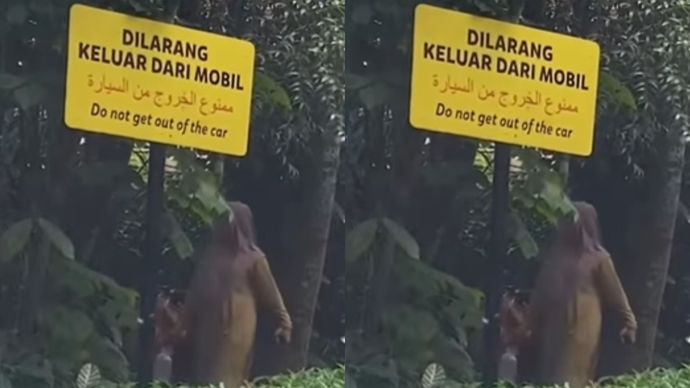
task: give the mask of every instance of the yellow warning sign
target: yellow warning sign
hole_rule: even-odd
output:
[[[593,145],[600,49],[595,42],[420,4],[415,12],[410,111],[410,125],[420,129],[466,136],[479,139],[534,147],[581,156],[591,155]]]
[[[70,12],[65,118],[66,125],[71,128],[141,140],[188,147],[238,156],[247,154],[254,68],[255,48],[250,42],[80,5],[73,5]]]

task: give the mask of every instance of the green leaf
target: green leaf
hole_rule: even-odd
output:
[[[101,375],[98,367],[92,364],[85,364],[81,369],[78,374],[76,384],[78,388],[96,388],[100,384],[101,380]]]
[[[11,90],[16,88],[20,86],[24,82],[23,78],[7,73],[0,73],[0,90]]]
[[[410,233],[406,229],[390,219],[384,218],[382,222],[397,243],[406,253],[410,257],[416,259],[420,259],[420,249],[418,243]]]
[[[204,223],[209,226],[213,225],[215,220],[214,216],[204,204],[196,198],[190,202],[189,210],[194,214]]]
[[[192,243],[176,218],[173,214],[166,212],[164,216],[166,221],[168,231],[167,238],[170,241],[179,257],[185,259],[189,258],[193,255],[194,249]]]
[[[510,222],[513,228],[513,239],[518,245],[523,256],[529,259],[536,257],[539,253],[539,249],[538,245],[527,228],[523,221],[517,213],[513,212],[510,215]]]
[[[544,177],[542,190],[539,196],[550,206],[554,209],[561,209],[566,207],[564,192],[562,185],[555,179],[546,177]]]
[[[19,25],[23,24],[26,20],[28,16],[28,10],[26,6],[23,2],[17,2],[10,6],[6,12],[6,18],[9,23],[15,25]]]
[[[423,388],[440,388],[444,384],[446,379],[445,372],[442,366],[434,363],[428,365],[423,374],[421,383]]]
[[[207,212],[214,213],[213,215],[217,215],[226,213],[230,211],[229,205],[220,193],[218,184],[214,176],[207,171],[200,170],[195,172],[188,182],[193,184],[196,188],[194,193],[196,198],[207,210]]]
[[[346,241],[346,263],[352,263],[356,261],[370,248],[374,241],[379,224],[378,219],[371,219],[361,223],[356,226],[347,234]]]
[[[608,72],[603,71],[600,76],[599,85],[601,92],[609,97],[616,104],[628,110],[633,112],[637,111],[637,107],[635,98],[631,90],[622,82]]]
[[[111,341],[107,338],[99,335],[95,335],[90,338],[87,348],[94,363],[99,366],[104,375],[106,375],[117,380],[123,380],[127,379],[129,371],[129,364],[126,358],[120,349]]]
[[[394,333],[395,338],[394,342],[396,342],[403,347],[410,345],[417,347],[422,347],[428,344],[436,335],[440,331],[439,323],[430,312],[405,304],[394,306],[389,306],[384,312],[382,316],[382,322],[387,331]]]
[[[466,345],[463,345],[453,338],[439,333],[432,343],[433,355],[433,360],[439,360],[444,370],[446,376],[451,376],[465,381],[473,379],[475,371],[474,363],[471,357],[468,353]],[[450,388],[448,378],[438,388]]]
[[[75,259],[75,249],[69,237],[56,225],[40,217],[37,222],[55,248],[61,253],[63,257],[73,260]]]
[[[53,370],[50,361],[49,361],[37,354],[32,354],[20,361],[19,364],[12,366],[13,375],[22,380],[27,379],[41,381],[40,387],[52,387],[54,380]]]
[[[32,219],[24,219],[10,226],[0,237],[0,263],[4,263],[12,260],[25,249],[29,241],[34,224]]]
[[[280,108],[281,109],[286,112],[292,111],[292,105],[287,91],[283,87],[270,77],[260,72],[256,72],[255,86],[257,95],[264,99],[269,103]]]
[[[76,346],[80,346],[94,333],[95,329],[94,323],[91,320],[84,312],[58,305],[44,308],[39,314],[38,323],[42,330],[50,334],[50,339],[60,343],[68,342]]]

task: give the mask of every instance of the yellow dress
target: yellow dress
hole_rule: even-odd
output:
[[[224,272],[230,274],[229,278],[219,275],[221,282],[231,284],[231,290],[223,301],[221,309],[214,309],[211,305],[195,307],[188,335],[189,355],[187,359],[191,364],[191,380],[197,384],[216,384],[223,381],[225,388],[239,388],[248,377],[252,364],[258,309],[264,307],[278,319],[278,327],[290,332],[292,328],[292,324],[266,259],[262,257],[245,256],[233,262],[231,270]],[[212,299],[206,303],[215,303]]]
[[[558,290],[534,290],[541,294],[532,303],[534,343],[536,382],[540,384],[561,384],[568,382],[572,388],[583,388],[594,378],[597,365],[603,312],[607,310],[612,312],[620,319],[622,327],[636,331],[636,321],[611,260],[608,256],[582,260],[572,273],[557,273],[546,271],[547,276],[562,276],[579,277],[574,297],[560,301]]]

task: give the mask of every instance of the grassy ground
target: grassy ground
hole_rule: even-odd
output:
[[[309,369],[298,373],[288,374],[267,378],[260,378],[246,388],[345,388],[345,371],[344,366],[332,369]],[[82,370],[75,383],[75,388],[132,388],[136,387],[136,383],[122,384],[117,384],[105,381],[100,378],[100,373],[97,368],[87,364]],[[193,387],[184,385],[176,387],[163,383],[153,383],[150,388],[222,388],[217,386]],[[0,380],[0,388],[4,387]]]
[[[657,369],[642,373],[603,379],[589,388],[690,388],[690,365],[680,369]],[[557,387],[538,387],[541,388],[566,388],[563,386]],[[500,388],[506,388],[510,387],[508,384]],[[538,388],[532,386],[522,388]]]
[[[343,367],[331,370],[323,369],[313,369],[294,374],[277,376],[267,379],[258,379],[251,388],[332,388],[345,388],[345,371]]]
[[[588,388],[690,388],[690,365],[676,369],[655,369],[643,373],[633,374],[603,379],[589,386]],[[482,383],[461,383],[447,380],[443,369],[435,364],[431,364],[427,369],[420,382],[420,388],[482,388]],[[529,385],[520,387],[521,388],[568,388],[568,386],[535,386]],[[519,388],[510,384],[499,384],[496,388]]]

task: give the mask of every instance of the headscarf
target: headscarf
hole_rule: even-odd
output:
[[[601,232],[599,225],[598,215],[595,208],[591,205],[585,202],[575,202],[574,206],[576,210],[575,219],[570,218],[566,218],[559,224],[558,237],[551,249],[562,250],[570,250],[574,258],[580,258],[592,254],[607,254],[606,250],[603,248]]]
[[[218,254],[222,255],[221,259],[232,261],[243,255],[259,255],[263,256],[263,251],[257,246],[255,229],[252,210],[246,204],[235,201],[229,203],[231,210],[228,217],[220,221],[216,227],[211,245],[212,255]]]

